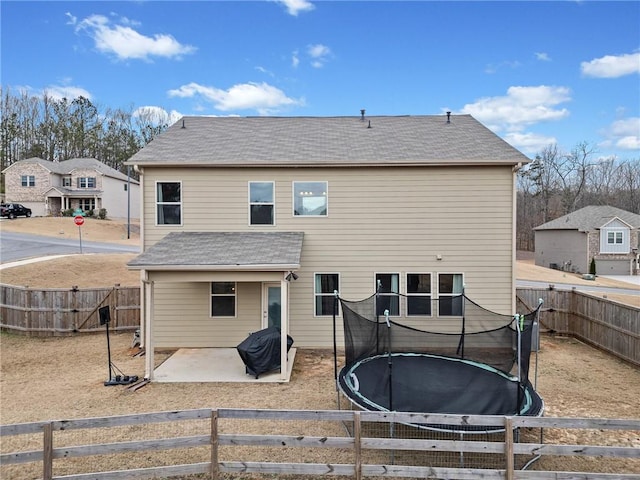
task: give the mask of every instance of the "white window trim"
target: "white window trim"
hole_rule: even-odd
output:
[[[209,282],[209,293],[208,314],[210,319],[230,319],[238,317],[238,282],[212,281],[214,282]],[[233,295],[234,299],[234,316],[216,316],[212,315],[212,302],[214,297],[228,297]],[[234,294],[214,294],[211,292],[213,283],[234,283]]]
[[[313,277],[313,286],[312,290],[313,292],[313,308],[314,318],[326,318],[332,315],[318,315],[316,311],[316,298],[318,295],[323,296],[329,296],[329,294],[320,294],[316,293],[315,289],[316,281],[316,275],[338,275],[338,289],[340,289],[342,284],[341,283],[341,274],[338,272],[326,272],[320,271],[322,272],[314,272]],[[341,317],[341,310],[338,304],[338,311],[335,317]],[[333,296],[333,293],[330,295]]]
[[[402,291],[402,275],[400,271],[385,272],[376,271],[374,274],[374,292],[377,292],[378,285],[377,284],[377,275],[398,275],[398,291],[393,293],[398,293],[398,315],[389,315],[390,317],[401,318],[403,311],[403,302],[401,293]],[[380,293],[381,296],[390,296],[389,294],[385,293]]]
[[[438,317],[447,318],[462,318],[463,315],[440,315],[440,297],[454,297],[464,293],[464,289],[465,281],[464,273],[459,271],[455,272],[443,271],[445,272],[437,272],[436,275],[437,299],[436,303],[438,311]],[[463,288],[461,293],[444,293],[444,294],[440,292],[440,287],[439,276],[442,275],[462,275],[462,284]]]
[[[276,190],[275,181],[265,180],[254,180],[248,181],[247,188],[247,202],[248,206],[247,215],[247,225],[254,228],[258,227],[275,227],[277,223],[276,206]],[[272,203],[260,202],[251,203],[251,183],[272,183],[273,198]],[[251,205],[273,205],[273,224],[255,224],[251,223]]]
[[[291,213],[293,218],[329,218],[329,194],[328,181],[322,180],[296,180],[292,181],[291,192]],[[325,187],[324,190],[326,194],[325,196],[326,200],[326,211],[325,215],[295,215],[295,200],[296,196],[295,191],[296,191],[295,184],[297,183],[324,183]]]
[[[183,188],[182,181],[178,180],[156,180],[155,182],[153,194],[154,198],[154,202],[155,208],[154,217],[155,226],[160,227],[176,227],[183,226],[184,220],[183,195]],[[180,207],[180,224],[164,224],[158,223],[158,206],[160,203],[170,205],[178,204]],[[176,203],[177,202],[158,202],[158,184],[163,184],[165,183],[176,183],[180,184],[180,201]]]
[[[78,177],[78,189],[82,189],[84,190],[97,188],[97,177],[92,177],[86,176],[88,177]],[[94,186],[89,186],[90,181],[88,180],[93,179]],[[83,187],[82,185],[82,184],[83,179],[85,184]]]
[[[405,293],[406,297],[405,314],[406,317],[415,318],[432,318],[434,315],[434,274],[431,272],[405,272]],[[416,293],[408,293],[408,286],[409,282],[407,277],[410,275],[426,275],[426,274],[430,275],[430,294]],[[410,315],[408,309],[409,311],[409,297],[430,297],[430,305],[431,315]]]
[[[21,184],[24,188],[28,188],[35,187],[36,185],[36,180],[35,175],[22,175],[21,178]],[[23,182],[23,178],[26,179],[26,182]],[[27,183],[24,186],[23,183]]]

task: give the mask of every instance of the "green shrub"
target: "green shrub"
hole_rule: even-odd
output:
[[[98,218],[102,220],[103,220],[107,218],[107,211],[105,208],[101,208],[100,210],[99,208]]]
[[[592,257],[590,264],[589,270],[589,274],[596,275],[596,265],[595,258]]]
[[[73,216],[74,212],[74,209],[70,208],[62,211],[62,216],[65,217],[69,217]]]

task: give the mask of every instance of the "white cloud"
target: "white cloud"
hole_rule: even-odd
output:
[[[525,126],[541,122],[558,120],[568,117],[569,111],[565,108],[555,108],[561,104],[571,100],[570,91],[567,87],[547,86],[542,85],[529,87],[521,86],[513,86],[508,89],[506,96],[488,97],[482,98],[473,103],[465,105],[459,113],[470,114],[493,130],[521,131]]]
[[[44,92],[47,96],[56,100],[60,100],[66,98],[70,101],[77,98],[81,96],[90,100],[91,100],[92,96],[86,89],[79,87],[68,85],[52,85],[45,88]]]
[[[321,44],[315,44],[307,46],[307,53],[311,58],[311,65],[315,68],[321,68],[327,62],[331,55],[331,51],[329,47]]]
[[[536,59],[540,61],[551,61],[551,59],[547,53],[543,52],[536,52],[535,55]]]
[[[280,4],[286,7],[288,13],[293,16],[298,16],[299,12],[312,11],[315,7],[312,3],[306,0],[275,0]]]
[[[142,118],[156,125],[156,126],[164,124],[171,125],[184,116],[181,113],[175,110],[168,112],[161,107],[155,106],[144,106],[136,109],[131,115],[135,118]]]
[[[76,25],[77,21],[77,17],[73,16],[70,12],[66,12],[65,15],[68,18],[67,25]]]
[[[607,140],[603,143],[606,145],[613,145],[618,148],[625,150],[640,150],[640,117],[630,117],[625,119],[621,119],[614,122],[608,127],[601,132]]]
[[[299,61],[298,52],[297,50],[292,53],[292,67],[295,68],[299,65]]]
[[[287,97],[281,90],[266,83],[255,83],[251,82],[232,86],[228,91],[209,86],[201,85],[193,82],[167,92],[172,97],[188,98],[201,97],[212,103],[216,109],[221,111],[244,110],[256,110],[262,115],[270,114],[286,107],[305,104],[303,100],[298,100]]]
[[[484,71],[488,74],[492,74],[497,73],[498,70],[502,70],[503,68],[514,69],[518,69],[522,64],[518,61],[504,61],[498,64],[487,64]]]
[[[504,135],[504,140],[516,147],[524,153],[534,155],[548,145],[557,143],[557,138],[550,136],[545,136],[533,133],[526,133],[512,132]]]
[[[634,54],[609,55],[586,62],[581,62],[581,68],[582,74],[590,77],[605,78],[615,78],[636,73],[640,73],[640,53],[632,53]]]
[[[143,35],[132,28],[133,22],[127,19],[116,25],[103,15],[92,15],[77,23],[76,30],[85,32],[94,40],[95,46],[101,52],[114,55],[119,59],[135,59],[148,60],[152,57],[178,58],[183,55],[195,52],[196,48],[189,45],[183,45],[170,35],[166,34],[155,34],[151,37]]]

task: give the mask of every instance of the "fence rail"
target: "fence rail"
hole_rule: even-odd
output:
[[[630,432],[632,436],[640,433],[640,420],[583,418],[468,416],[391,412],[212,409],[190,410],[7,425],[0,426],[2,445],[0,474],[11,476],[10,467],[37,464],[44,480],[55,479],[54,468],[60,469],[68,480],[115,478],[164,478],[176,475],[206,474],[207,478],[218,479],[223,474],[264,474],[317,476],[386,477],[471,479],[542,479],[579,478],[584,480],[609,479],[640,480],[640,445],[613,445],[606,432]],[[372,435],[370,427],[383,425],[389,433],[389,425],[435,425],[461,426],[504,425],[504,435],[499,441],[481,441],[460,439],[412,438],[400,429],[387,436]],[[535,464],[536,471],[516,470],[516,457],[523,456],[620,459],[622,468],[596,471],[590,469],[567,471],[545,470],[542,461]],[[572,445],[558,442],[542,443],[542,437],[529,436],[532,441],[523,440],[519,431],[537,429],[596,431],[603,443]],[[459,465],[454,467],[439,465],[438,457],[448,453],[465,460],[467,455],[499,456],[501,465],[490,467]],[[112,432],[101,436],[99,443],[65,445],[71,440],[61,438],[82,430],[93,430],[92,439],[97,429]],[[174,427],[156,438],[134,438],[149,425],[168,424]],[[173,449],[200,450],[201,455],[192,462],[184,462],[185,456],[152,456]],[[31,445],[39,443],[40,447],[27,450],[5,452],[6,448],[25,444],[15,440],[22,436],[32,437]],[[127,459],[154,459],[164,463],[117,469],[113,466],[127,464]],[[102,463],[103,470],[78,473],[82,466],[95,468],[97,456],[110,457],[111,463]],[[59,463],[92,456],[85,464],[72,464],[70,469]],[[420,459],[424,455],[432,455],[427,463],[406,459]],[[319,462],[316,451],[330,452]],[[199,422],[197,430],[186,425],[193,421]],[[259,454],[246,448],[260,447]],[[178,462],[166,462],[166,458],[175,458]],[[129,427],[125,436],[120,429]],[[585,468],[594,465],[584,461]]]
[[[0,328],[36,336],[67,335],[80,332],[92,332],[100,329],[98,314],[98,308],[109,305],[111,314],[111,330],[133,330],[140,327],[140,288],[115,286],[103,288],[38,289],[0,284]]]
[[[586,343],[610,353],[632,364],[640,366],[640,308],[615,302],[576,290],[518,288],[516,297],[527,309],[537,305],[540,298],[544,301],[540,316],[542,326],[561,334],[575,337]]]

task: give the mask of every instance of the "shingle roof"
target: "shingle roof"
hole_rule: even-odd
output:
[[[42,166],[52,172],[61,175],[66,175],[70,174],[77,169],[92,169],[106,176],[126,181],[128,176],[94,158],[75,158],[66,160],[59,162],[54,162],[35,157],[13,163],[8,169],[16,165],[37,164]],[[138,184],[139,182],[134,179],[129,179],[133,183]]]
[[[507,164],[512,165],[529,162],[528,158],[469,115],[452,115],[449,124],[445,115],[425,116],[397,116],[349,117],[208,117],[190,116],[178,121],[134,155],[127,163],[140,165],[215,166],[339,166],[370,165]]]
[[[576,230],[584,232],[593,231],[603,226],[612,219],[617,217],[628,224],[633,228],[640,228],[640,215],[610,206],[588,206],[563,216],[534,228],[534,230]]]
[[[128,266],[133,269],[161,270],[182,269],[219,269],[242,269],[247,266],[253,269],[292,269],[299,268],[301,256],[303,232],[171,232],[140,255],[129,262]]]

